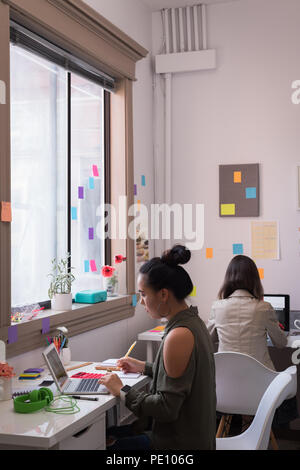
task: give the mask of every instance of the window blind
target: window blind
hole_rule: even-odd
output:
[[[10,38],[11,42],[29,51],[33,52],[50,61],[53,62],[69,71],[83,76],[101,86],[108,91],[112,92],[115,88],[115,79],[94,67],[73,54],[59,47],[38,35],[32,32],[12,20],[10,23]]]

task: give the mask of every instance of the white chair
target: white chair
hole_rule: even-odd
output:
[[[254,416],[261,400],[268,386],[280,373],[267,368],[253,357],[242,353],[234,352],[219,352],[214,354],[215,359],[216,377],[217,411],[223,414],[218,429],[216,436],[217,438],[222,437],[226,420],[226,416],[230,415],[229,424],[232,414],[247,415]],[[295,396],[297,392],[297,371],[296,366],[291,366],[283,372],[290,374],[292,379],[289,388],[287,398],[291,398]],[[272,431],[271,432],[271,438],[273,449],[279,449]]]
[[[249,428],[243,433],[237,436],[216,439],[216,450],[267,450],[270,437],[271,426],[276,408],[289,396],[291,383],[293,379],[291,375],[281,371],[273,380],[268,387],[263,396],[258,407],[256,414]]]

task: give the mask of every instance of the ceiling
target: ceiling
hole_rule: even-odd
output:
[[[192,6],[198,4],[204,3],[209,5],[212,4],[220,3],[224,3],[232,1],[238,1],[236,0],[198,0],[200,1],[194,0],[141,0],[144,4],[148,6],[153,11],[162,10],[160,9],[167,8],[175,8],[188,6]]]

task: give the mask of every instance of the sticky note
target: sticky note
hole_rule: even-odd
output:
[[[138,207],[138,211],[140,211],[140,209],[141,201],[139,200],[137,201]]]
[[[99,177],[99,173],[97,165],[93,165],[93,176],[95,177]]]
[[[235,204],[221,204],[221,215],[235,215]]]
[[[84,260],[84,272],[89,272],[89,269],[90,265],[89,260]]]
[[[206,248],[206,258],[213,258],[213,248]]]
[[[1,204],[1,221],[4,222],[11,222],[12,220],[11,203],[2,201]]]
[[[192,292],[190,294],[191,298],[192,297],[196,296],[196,286],[194,286]]]
[[[96,272],[97,270],[97,269],[96,265],[95,260],[90,260],[90,267],[92,272]]]
[[[80,186],[79,188],[78,186],[78,198],[80,199],[84,199],[84,187]]]
[[[260,279],[264,279],[264,269],[262,268],[258,268],[258,272],[259,272]]]
[[[15,325],[8,328],[8,344],[11,344],[17,342],[18,338],[18,325]]]
[[[50,317],[46,317],[48,318],[43,318],[42,321],[42,334],[45,334],[49,332],[50,330]]]
[[[93,228],[89,228],[89,240],[93,240],[94,238],[94,229]]]
[[[141,178],[141,184],[142,186],[146,186],[146,180],[145,175],[142,175]]]
[[[256,187],[247,187],[246,190],[246,199],[256,199]]]
[[[241,181],[242,175],[240,171],[235,171],[234,174],[234,183],[241,183]]]
[[[132,296],[132,306],[134,306],[134,308],[137,304],[137,295],[135,294],[133,295]]]
[[[76,207],[72,207],[71,210],[71,216],[72,220],[77,220],[77,209]]]
[[[234,244],[232,245],[233,247],[233,253],[234,255],[238,255],[243,254],[243,244]]]
[[[94,179],[95,178],[91,177],[89,179],[89,189],[94,189],[95,187]]]
[[[134,194],[136,197],[137,193],[137,186],[138,185],[134,184]]]

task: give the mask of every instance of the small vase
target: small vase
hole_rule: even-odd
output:
[[[118,278],[117,271],[115,271],[115,273],[110,277],[103,277],[104,289],[105,290],[107,291],[107,296],[109,297],[113,297],[118,295]]]
[[[63,364],[63,365],[67,365],[70,364],[71,360],[71,352],[69,347],[65,348],[62,348],[61,352],[60,353],[60,357]]]
[[[51,301],[51,308],[56,311],[61,311],[72,310],[72,293],[67,293],[69,294],[54,294],[54,296],[52,300]]]
[[[12,379],[9,377],[0,377],[0,401],[10,400],[12,397]]]

